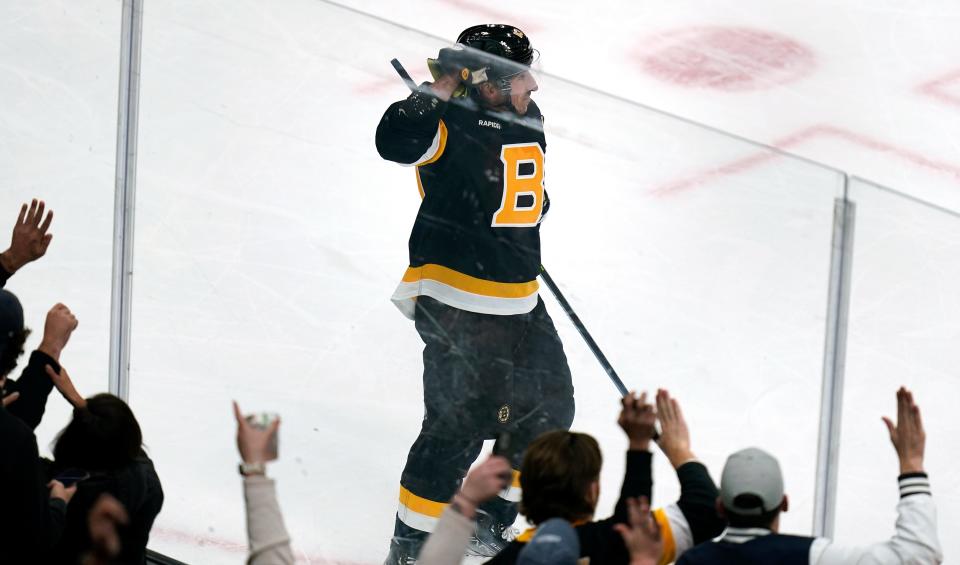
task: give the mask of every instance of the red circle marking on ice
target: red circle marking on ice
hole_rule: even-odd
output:
[[[815,57],[812,51],[793,39],[771,32],[746,28],[726,27],[695,27],[659,34],[645,41],[634,56],[645,72],[659,79],[683,86],[700,87],[729,91],[756,90],[786,84],[807,75],[815,67]]]

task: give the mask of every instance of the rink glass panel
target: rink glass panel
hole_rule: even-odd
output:
[[[25,325],[33,331],[26,344],[26,353],[11,376],[16,377],[42,339],[46,312],[59,301],[70,307],[80,323],[60,357],[80,393],[88,396],[107,390],[111,289],[112,231],[114,192],[118,71],[121,6],[118,1],[92,0],[58,3],[10,0],[0,3],[0,98],[0,241],[0,251],[6,247],[21,204],[35,197],[45,200],[55,217],[49,232],[55,234],[45,257],[20,269],[5,287],[17,295],[23,305]],[[41,455],[49,455],[48,445],[69,420],[71,410],[58,394],[52,393],[43,421],[36,432]]]
[[[880,416],[896,417],[896,390],[902,385],[912,390],[921,411],[927,435],[925,469],[929,473],[938,514],[940,538],[948,563],[960,550],[960,541],[950,534],[960,522],[960,483],[955,469],[960,448],[960,422],[956,410],[960,361],[960,226],[959,216],[921,203],[865,181],[851,181],[850,198],[857,206],[852,290],[840,456],[836,540],[862,544],[886,540],[893,535],[899,494],[896,479],[899,472],[898,460]]]
[[[842,196],[843,176],[685,123],[544,77],[539,98],[546,114],[548,187],[555,202],[543,227],[544,263],[629,388],[654,392],[658,387],[670,390],[680,401],[690,424],[694,451],[717,479],[728,454],[749,445],[764,448],[780,458],[791,499],[791,512],[783,517],[785,529],[809,533],[812,515],[834,199]],[[600,515],[606,516],[619,494],[625,440],[615,422],[618,406],[617,393],[595,359],[552,300],[545,298],[560,328],[575,378],[578,412],[574,427],[601,436],[606,455]],[[664,457],[656,455],[654,501],[664,506],[680,495],[675,474]]]
[[[144,25],[131,383],[131,401],[164,484],[167,500],[151,537],[151,547],[184,561],[208,564],[241,562],[245,551],[245,527],[231,398],[245,410],[280,413],[280,461],[269,466],[298,556],[315,561],[380,562],[385,555],[396,509],[399,475],[422,418],[421,343],[411,323],[388,301],[407,264],[407,240],[419,203],[413,170],[380,160],[374,146],[375,126],[389,103],[408,94],[387,61],[398,56],[418,82],[428,78],[425,61],[445,43],[328,5],[304,0],[278,2],[167,2],[149,4]],[[717,477],[727,453],[752,444],[768,448],[781,458],[795,506],[784,522],[792,531],[809,531],[812,503],[833,201],[842,191],[842,176],[563,81],[539,75],[540,91],[534,95],[547,119],[546,186],[554,203],[542,229],[544,262],[631,389],[669,388],[680,399],[690,420],[695,450]],[[574,376],[578,405],[574,429],[598,436],[606,457],[598,517],[609,516],[621,485],[625,439],[615,424],[619,396],[545,288],[542,294],[561,334]],[[675,477],[658,454],[656,504],[668,504],[679,495]]]

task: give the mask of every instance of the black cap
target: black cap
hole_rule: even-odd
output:
[[[4,352],[9,341],[13,337],[24,329],[24,320],[22,307],[20,302],[16,296],[9,291],[0,289],[0,353]]]

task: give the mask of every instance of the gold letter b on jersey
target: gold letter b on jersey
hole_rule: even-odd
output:
[[[533,227],[539,222],[543,207],[544,177],[544,154],[538,142],[503,145],[500,158],[504,166],[502,202],[499,209],[493,214],[492,227]],[[521,164],[529,166],[526,174],[520,175]],[[527,196],[527,201],[521,207],[520,198]],[[532,172],[528,169],[532,164]]]

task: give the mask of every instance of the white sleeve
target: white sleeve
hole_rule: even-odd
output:
[[[293,565],[294,560],[289,537],[284,524],[282,515],[276,495],[274,481],[263,476],[250,476],[244,478],[243,483],[247,514],[247,523],[249,548],[248,565]]]
[[[674,503],[654,512],[654,516],[661,528],[664,544],[664,552],[665,558],[661,562],[671,562],[677,559],[685,552],[693,546],[693,535],[690,527],[678,504]]]
[[[434,530],[427,539],[417,561],[418,565],[455,565],[461,563],[471,535],[475,530],[474,521],[465,517],[448,506],[441,515]]]
[[[810,565],[933,565],[942,563],[943,557],[937,533],[936,512],[927,476],[901,476],[900,483],[901,499],[897,506],[898,514],[895,535],[888,541],[865,546],[842,546],[822,538],[815,540],[810,549]]]

